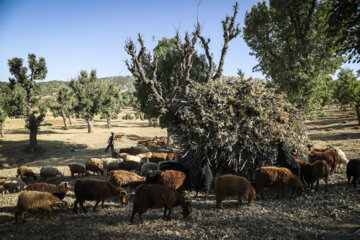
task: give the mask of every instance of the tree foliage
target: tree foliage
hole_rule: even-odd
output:
[[[276,88],[278,92],[283,92],[287,93],[289,100],[299,108],[309,112],[320,107],[321,101],[318,92],[322,90],[319,87],[328,74],[333,74],[338,67],[342,62],[342,58],[336,55],[336,48],[332,39],[327,37],[323,30],[326,23],[326,19],[330,6],[327,1],[321,1],[313,0],[309,1],[285,0],[272,0],[269,5],[264,1],[257,4],[252,7],[251,11],[246,13],[244,32],[244,38],[249,47],[252,49],[251,55],[255,56],[259,62],[254,68],[255,71],[260,71],[268,78],[272,80],[272,86]]]
[[[16,110],[13,109],[12,113],[22,114],[24,106],[26,110],[26,126],[30,131],[30,149],[37,149],[37,134],[40,124],[43,120],[45,116],[44,109],[39,104],[39,96],[35,93],[36,85],[35,80],[41,80],[45,79],[47,73],[47,69],[45,59],[41,57],[37,60],[35,54],[28,54],[28,58],[29,74],[27,67],[23,66],[23,59],[19,58],[13,58],[8,61],[9,69],[10,72],[13,76],[13,78],[9,78],[10,84],[9,83],[10,89],[22,88],[25,93],[25,102],[20,102],[25,105],[15,106],[20,108]],[[21,100],[21,98],[15,96],[13,100],[17,101]]]
[[[249,80],[244,81],[210,83],[203,85],[194,83],[194,86],[186,97],[186,104],[179,109],[177,115],[178,119],[176,133],[180,137],[183,148],[187,150],[188,159],[193,163],[205,160],[210,162],[216,169],[233,169],[249,177],[253,177],[253,171],[258,167],[264,165],[274,165],[278,153],[276,143],[281,140],[287,143],[290,148],[302,153],[306,151],[305,146],[307,138],[301,127],[301,114],[289,103],[284,95],[275,94],[274,89],[266,88],[261,83]]]
[[[347,54],[347,58],[349,62],[358,63],[360,62],[360,0],[333,0],[329,15],[328,22],[329,26],[328,31],[328,36],[335,39],[338,46],[341,54]]]
[[[107,119],[107,127],[111,129],[111,119],[116,119],[118,118],[118,114],[122,111],[123,104],[120,91],[114,84],[109,85],[105,85],[103,84],[102,86],[104,95],[103,98],[102,106],[100,109],[100,117],[103,118]]]
[[[100,84],[96,76],[96,71],[92,69],[90,75],[85,71],[81,71],[79,76],[75,79],[71,80],[70,85],[71,88],[75,94],[74,110],[78,118],[82,118],[86,120],[88,124],[88,133],[93,132],[93,120],[95,115],[100,113],[100,109],[102,108],[102,105],[104,94],[103,88],[100,87]]]
[[[343,105],[350,104],[355,107],[359,124],[360,126],[360,81],[358,80],[357,79],[352,70],[348,68],[343,68],[345,69],[341,69],[337,76],[338,78],[334,83],[334,96],[335,100],[343,106]]]
[[[185,33],[184,42],[180,39],[179,33],[177,33],[174,39],[167,40],[163,40],[152,54],[147,52],[141,35],[139,33],[138,40],[141,47],[138,53],[134,43],[131,39],[126,42],[125,49],[131,57],[131,62],[127,61],[126,63],[129,70],[137,80],[139,84],[146,87],[154,107],[158,115],[166,125],[169,134],[172,130],[172,124],[175,120],[174,117],[182,98],[187,95],[190,89],[198,79],[193,79],[192,71],[196,57],[195,47],[199,39],[204,50],[207,64],[199,65],[201,68],[197,74],[203,75],[203,82],[218,81],[222,75],[224,62],[228,47],[229,42],[240,34],[239,24],[236,24],[236,18],[238,11],[238,3],[234,7],[234,11],[232,16],[227,16],[223,23],[224,41],[218,66],[216,70],[212,55],[210,54],[209,45],[210,40],[202,36],[200,32],[200,23],[197,24],[193,33]],[[175,60],[170,58],[175,55]],[[176,56],[180,56],[178,60]]]

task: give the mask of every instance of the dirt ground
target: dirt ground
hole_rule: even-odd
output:
[[[27,224],[14,224],[14,214],[18,193],[0,195],[0,239],[198,239],[360,239],[360,188],[348,188],[344,167],[331,176],[329,184],[329,192],[325,192],[322,180],[318,192],[307,189],[303,196],[295,197],[288,191],[284,199],[277,199],[274,190],[270,189],[265,191],[266,200],[256,200],[252,205],[244,204],[236,209],[236,198],[230,198],[224,202],[224,210],[215,209],[215,197],[213,191],[205,202],[205,195],[200,193],[198,199],[193,199],[195,192],[186,192],[187,197],[191,198],[193,211],[189,219],[183,220],[180,207],[174,208],[170,222],[162,219],[163,210],[148,210],[143,216],[145,224],[138,224],[138,216],[135,217],[136,225],[130,225],[129,221],[132,208],[132,197],[128,206],[121,206],[117,198],[106,201],[104,209],[98,208],[96,212],[84,213],[81,209],[77,215],[72,212],[74,198],[73,187],[68,193],[65,199],[70,207],[67,211],[55,209],[52,219],[42,218],[40,213],[26,213]],[[105,120],[96,119],[94,133],[88,134],[85,122],[79,120],[65,132],[60,125],[42,125],[37,139],[44,151],[39,154],[23,152],[29,137],[28,132],[24,129],[24,120],[8,119],[5,124],[5,137],[0,140],[0,167],[0,177],[15,177],[18,164],[24,164],[38,173],[42,166],[57,166],[65,175],[65,179],[74,184],[76,178],[71,180],[67,164],[72,163],[84,164],[90,157],[109,157],[111,153],[103,153],[111,131],[125,136],[115,144],[115,148],[134,146],[142,136],[166,136],[166,129],[148,127],[148,122],[139,120],[122,120],[121,118],[128,110],[120,114],[120,119],[113,121],[112,130],[107,129]],[[349,159],[360,158],[360,134],[355,115],[352,111],[340,111],[335,105],[325,109],[325,116],[313,121],[306,122],[310,141],[320,148],[331,145],[342,149]],[[86,202],[85,206],[89,209],[95,202]],[[46,120],[59,120],[48,116]]]

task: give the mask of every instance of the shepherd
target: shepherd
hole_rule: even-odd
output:
[[[113,153],[114,151],[114,147],[113,143],[114,139],[114,132],[111,132],[111,135],[108,140],[108,145],[105,150],[106,153],[110,147],[111,148]]]

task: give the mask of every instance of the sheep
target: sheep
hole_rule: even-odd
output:
[[[356,187],[356,182],[357,180],[360,176],[360,159],[351,159],[347,165],[346,173],[348,180],[348,187],[350,187],[350,184],[354,184],[355,189]],[[351,180],[352,178],[352,182]]]
[[[322,160],[318,160],[313,163],[309,163],[304,161],[299,161],[299,163],[301,167],[301,178],[303,179],[303,183],[306,183],[305,182],[311,186],[311,190],[315,181],[317,182],[316,188],[316,192],[318,190],[319,182],[320,179],[324,179],[326,186],[325,191],[328,191],[328,187],[327,189],[328,183],[329,171],[329,167],[326,162],[326,161]]]
[[[183,184],[186,177],[186,174],[180,171],[171,170],[167,170],[163,172],[162,171],[158,180],[159,185],[160,184],[162,184],[170,187],[176,189],[180,188]]]
[[[119,164],[119,169],[123,170],[134,171],[139,172],[140,167],[140,163],[135,161],[124,161],[120,163]]]
[[[104,173],[104,169],[103,171],[102,165],[98,165],[90,161],[88,162],[86,162],[85,167],[86,165],[86,170],[89,171],[93,171],[91,172],[98,173],[100,176],[100,174],[103,175]]]
[[[127,156],[123,159],[126,161],[132,161],[140,163],[141,162],[141,158],[139,156],[131,155],[125,155]]]
[[[74,177],[74,175],[76,172],[79,176],[81,174],[83,176],[87,176],[89,175],[89,171],[87,171],[85,167],[79,164],[68,164],[69,170],[70,168],[71,176],[72,177]]]
[[[119,163],[123,161],[123,159],[121,158],[102,158],[103,162],[103,168],[106,169],[107,169],[109,164],[115,163]]]
[[[77,204],[79,203],[83,210],[87,212],[83,204],[86,200],[96,200],[96,204],[93,208],[94,213],[96,210],[96,208],[100,201],[102,201],[102,207],[104,207],[104,200],[110,197],[115,196],[121,199],[122,204],[128,205],[128,196],[125,190],[119,187],[114,186],[113,184],[106,180],[98,179],[88,179],[78,179],[75,183],[75,188],[74,190],[76,199],[74,205],[74,210],[73,208],[74,213],[78,213],[77,208]]]
[[[152,153],[151,157],[149,158],[149,162],[158,163],[162,161],[166,161],[167,160],[167,156],[169,156],[165,153]]]
[[[300,166],[293,155],[286,149],[285,144],[282,140],[278,145],[278,150],[277,163],[280,167],[284,167],[289,169],[295,175],[299,177],[300,177]]]
[[[3,189],[4,189],[2,193],[4,194],[6,193],[18,191],[26,189],[27,187],[26,183],[20,178],[12,178],[5,179],[3,183]]]
[[[312,150],[310,155],[309,156],[309,162],[312,163],[318,160],[325,160],[330,167],[331,169],[331,173],[335,172],[335,170],[340,160],[340,158],[338,152],[333,148],[327,148],[327,149],[321,152],[316,151]]]
[[[48,177],[52,178],[56,178],[54,177],[59,176],[60,179],[61,177],[62,179],[63,175],[57,168],[53,167],[42,167],[40,171],[40,175],[42,179],[46,180]]]
[[[194,199],[197,197],[199,191],[203,189],[205,190],[205,200],[207,200],[207,194],[210,190],[213,182],[214,180],[212,172],[209,163],[205,161],[201,163],[201,167],[199,168],[191,169],[190,172],[190,177],[192,185],[196,192],[196,196],[195,194]]]
[[[175,153],[171,152],[167,154],[167,159],[165,160],[169,161],[172,161],[175,157]]]
[[[141,176],[145,176],[148,171],[151,170],[156,170],[158,169],[158,165],[157,163],[147,162],[149,163],[144,163],[141,167],[140,174]]]
[[[19,176],[24,180],[25,178],[28,179],[31,177],[36,181],[37,175],[30,169],[25,166],[19,166],[17,170],[17,173],[16,178],[20,177]]]
[[[91,164],[98,166],[100,169],[104,169],[104,163],[103,159],[99,158],[89,158],[91,159],[87,162],[93,163]]]
[[[186,177],[184,181],[184,187],[186,190],[190,190],[192,186],[190,176],[190,172],[191,172],[189,168],[178,162],[170,161],[163,161],[158,163],[158,169],[163,171],[167,170],[171,170],[180,171],[186,174]]]
[[[280,190],[282,193],[282,197],[284,197],[284,187],[290,187],[295,188],[298,195],[300,196],[304,191],[304,186],[300,179],[292,173],[289,169],[281,167],[260,167],[255,170],[256,193],[260,195],[260,193],[264,187],[277,187],[277,197],[280,198]],[[263,194],[261,198],[264,198]]]
[[[342,165],[346,166],[347,165],[349,161],[346,156],[344,152],[340,149],[339,148],[335,148],[339,156],[339,167],[343,166]]]
[[[110,183],[114,184],[113,185],[121,187],[130,183],[135,182],[140,182],[144,183],[145,181],[145,177],[140,176],[135,173],[130,172],[122,170],[116,170],[110,172]]]
[[[60,199],[60,200],[64,199],[67,192],[71,187],[70,183],[68,182],[61,182],[58,187],[54,184],[52,184],[41,182],[36,182],[38,183],[29,184],[27,188],[28,191],[34,191],[49,192]]]
[[[137,154],[150,152],[150,150],[144,146],[136,146],[138,147],[133,147],[120,149],[119,153],[128,153],[132,155],[137,155]]]
[[[248,197],[248,203],[251,204],[256,197],[256,193],[250,182],[246,178],[239,176],[230,174],[226,174],[215,178],[215,183],[216,205],[217,208],[223,209],[222,201],[228,197],[234,196],[238,196],[238,200],[237,207],[240,207],[242,199]]]
[[[49,213],[48,217],[51,218],[52,208],[55,207],[59,207],[63,209],[67,209],[67,204],[65,201],[61,201],[59,198],[48,192],[30,191],[24,191],[26,192],[21,192],[18,197],[18,200],[16,208],[15,217],[15,223],[19,222],[18,221],[18,217],[20,214],[22,222],[26,222],[25,218],[24,216],[27,211],[32,210],[36,210],[40,209],[48,211]]]
[[[164,171],[158,170],[148,170],[146,174],[146,183],[149,184],[157,184],[159,180],[160,176],[160,174]]]
[[[133,224],[134,217],[136,213],[138,213],[140,222],[143,223],[142,214],[146,212],[149,209],[153,209],[164,208],[164,218],[170,219],[170,215],[173,207],[178,206],[182,206],[183,213],[183,217],[186,218],[189,216],[192,211],[192,207],[190,202],[186,200],[186,198],[174,189],[164,185],[156,184],[145,184],[138,187],[135,194],[132,215],[131,213],[130,223]],[[167,210],[168,210],[168,214],[166,215]]]

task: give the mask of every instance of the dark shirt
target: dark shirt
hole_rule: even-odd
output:
[[[111,135],[108,141],[109,141],[109,143],[110,145],[113,141],[114,137],[115,136]]]

